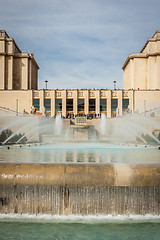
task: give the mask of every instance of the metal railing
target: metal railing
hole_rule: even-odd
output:
[[[75,118],[77,124],[78,123],[86,123],[87,122],[87,118],[84,116],[78,116]]]

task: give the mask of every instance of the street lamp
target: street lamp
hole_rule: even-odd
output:
[[[116,90],[116,81],[113,81],[114,85],[114,90]]]
[[[47,85],[48,81],[46,79],[45,81],[46,85],[46,89],[47,89]]]

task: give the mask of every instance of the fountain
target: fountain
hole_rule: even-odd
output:
[[[63,122],[61,114],[58,114],[56,117],[56,119],[54,129],[55,135],[61,135],[63,130]]]
[[[49,119],[45,117],[18,117],[14,122],[10,119],[1,129],[5,129],[7,125],[11,128],[15,129],[14,133],[6,139],[0,149],[1,153],[0,174],[0,214],[38,215],[45,214],[54,216],[59,215],[68,216],[73,215],[77,216],[100,215],[107,216],[111,214],[112,216],[125,215],[160,215],[160,152],[158,148],[160,141],[153,132],[154,129],[160,129],[159,122],[152,118],[130,115],[122,118],[108,119],[103,115],[99,126],[95,126],[96,136],[95,141],[91,141],[87,139],[80,141],[76,141],[75,136],[71,136],[70,126],[66,127],[60,115],[55,119]],[[28,140],[28,144],[23,145],[19,145],[23,137],[17,141],[17,144],[10,146],[9,151],[6,145],[19,130],[24,132],[25,136]],[[48,144],[37,143],[37,141],[44,139],[44,135],[50,139]],[[152,144],[148,145],[148,139]],[[88,131],[86,126],[85,131]],[[76,128],[78,132],[78,125]]]

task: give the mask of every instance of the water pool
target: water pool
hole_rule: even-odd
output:
[[[38,145],[22,145],[8,146],[0,147],[0,162],[13,162],[29,163],[27,162],[36,163],[63,163],[68,162],[68,163],[72,162],[103,163],[135,163],[133,164],[140,163],[160,163],[160,151],[157,146],[138,145],[115,145],[104,143],[60,143],[62,144],[54,143],[56,144]]]
[[[18,220],[14,219],[15,218],[8,220],[4,218],[0,220],[0,239],[3,240],[15,239],[18,240],[30,240],[34,239],[49,240],[76,240],[80,239],[85,240],[126,240],[124,239],[133,240],[160,240],[160,219],[148,219],[146,222],[145,218],[137,221],[133,219],[127,220],[117,220],[113,218],[112,220],[101,219],[100,221],[96,219],[92,220],[88,218],[89,220],[80,219],[80,220],[51,220],[40,220],[40,219],[36,221],[32,219],[28,220],[28,219],[19,218]]]

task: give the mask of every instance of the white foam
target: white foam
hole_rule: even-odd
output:
[[[94,224],[105,223],[114,223],[118,224],[129,223],[139,223],[152,222],[156,222],[160,223],[160,216],[158,215],[149,215],[151,214],[143,215],[114,215],[116,216],[110,215],[89,215],[85,216],[79,215],[52,215],[42,214],[34,215],[22,214],[24,215],[18,214],[0,214],[0,222],[38,222],[51,223],[49,222],[56,223],[75,223],[73,222],[80,223]]]

